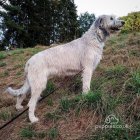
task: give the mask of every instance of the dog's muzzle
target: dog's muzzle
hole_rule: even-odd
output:
[[[122,20],[120,20],[116,22],[114,26],[113,26],[109,28],[113,31],[118,31],[124,26],[125,22]]]

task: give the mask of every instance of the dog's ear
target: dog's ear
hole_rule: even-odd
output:
[[[98,17],[95,21],[95,27],[98,28],[102,28],[103,26],[103,18],[102,17]]]

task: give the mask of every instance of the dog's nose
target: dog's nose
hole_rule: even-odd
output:
[[[125,23],[125,21],[121,21],[122,25],[126,24]]]

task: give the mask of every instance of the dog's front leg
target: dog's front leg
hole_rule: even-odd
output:
[[[88,93],[90,89],[90,85],[92,74],[92,70],[89,66],[87,69],[86,67],[83,71],[82,76],[83,80],[82,78],[83,84],[83,94],[87,94]]]

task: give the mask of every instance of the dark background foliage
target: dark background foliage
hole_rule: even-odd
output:
[[[24,0],[9,0],[9,2],[7,3],[3,1],[0,1],[1,10],[0,11],[0,28],[1,30],[0,35],[1,33],[0,41],[1,39],[0,46],[1,51],[6,46],[10,46],[18,48],[34,47],[37,44],[45,45],[49,45],[54,43],[58,43],[67,42],[79,37],[89,28],[91,23],[95,19],[91,19],[92,17],[95,18],[95,16],[87,13],[83,14],[78,17],[77,13],[76,6],[74,3],[74,0],[40,0],[30,0],[32,1]]]
[[[0,25],[1,31],[1,50],[4,46],[13,45],[19,48],[33,47],[37,44],[49,45],[53,43],[60,42],[65,42],[73,40],[76,36],[76,32],[78,28],[77,14],[76,7],[73,0],[62,0],[58,1],[46,0],[30,0],[32,1],[24,0],[9,0],[9,3],[5,3],[2,1],[0,1],[1,10],[0,11],[0,17],[1,21]],[[2,37],[2,33],[3,35],[3,40]]]

